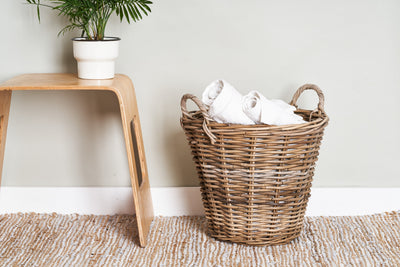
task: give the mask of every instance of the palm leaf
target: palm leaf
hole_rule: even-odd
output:
[[[39,22],[41,21],[40,10],[41,7],[46,7],[56,11],[59,16],[66,16],[70,23],[60,30],[59,35],[65,34],[67,32],[76,29],[80,29],[82,32],[82,36],[86,36],[90,39],[101,39],[105,36],[104,32],[108,21],[112,13],[114,13],[119,17],[120,21],[126,20],[129,24],[131,20],[135,22],[143,19],[142,14],[147,16],[151,11],[150,5],[154,3],[147,0],[26,0],[27,3],[36,6],[36,10]]]

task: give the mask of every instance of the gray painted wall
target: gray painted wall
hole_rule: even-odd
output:
[[[331,120],[326,132],[315,176],[315,186],[399,186],[400,115],[398,102],[400,98],[400,2],[396,0],[279,1],[261,0],[240,1],[234,0],[155,0],[152,15],[141,22],[133,25],[121,24],[114,17],[108,28],[108,34],[121,37],[120,57],[117,62],[117,72],[129,75],[135,84],[142,124],[150,178],[152,186],[197,186],[197,178],[185,138],[179,124],[179,102],[182,95],[188,92],[200,95],[206,85],[216,78],[224,78],[243,93],[252,90],[259,90],[270,98],[279,98],[289,101],[297,87],[307,82],[319,84],[326,96],[326,110]],[[17,92],[13,94],[4,165],[3,186],[130,186],[117,100],[112,94],[96,92]],[[4,0],[0,22],[2,35],[0,45],[0,83],[21,73],[42,72],[76,72],[70,39],[79,33],[73,33],[57,38],[57,33],[65,21],[50,12],[43,12],[41,25],[37,21],[34,8],[23,4],[22,0]],[[301,98],[300,105],[307,108],[316,107],[316,97],[310,93]]]

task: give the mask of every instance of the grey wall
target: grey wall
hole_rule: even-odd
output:
[[[116,71],[130,75],[135,85],[141,118],[150,177],[152,186],[197,186],[197,178],[184,135],[179,124],[179,102],[182,95],[188,92],[200,95],[205,86],[214,79],[223,78],[227,80],[243,93],[256,88],[270,98],[280,98],[289,101],[297,87],[307,82],[319,84],[326,96],[326,110],[331,120],[326,132],[315,177],[315,186],[399,186],[400,113],[398,103],[400,96],[400,2],[396,0],[277,1],[263,0],[177,0],[155,1],[152,14],[140,23],[130,25],[113,20],[108,28],[108,34],[123,38]],[[13,96],[4,164],[3,185],[14,186],[130,186],[117,100],[110,93],[88,92],[15,92]],[[33,7],[24,5],[23,1],[7,0],[2,3],[0,55],[0,83],[21,73],[40,72],[76,72],[70,39],[79,33],[73,33],[57,38],[57,33],[65,21],[51,12],[42,12],[42,23],[38,24]],[[316,97],[306,93],[300,103],[304,108],[316,107]]]

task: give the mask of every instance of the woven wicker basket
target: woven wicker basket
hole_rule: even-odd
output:
[[[207,108],[197,97],[189,94],[183,96],[181,102],[182,115],[181,122],[190,146],[199,176],[203,201],[210,235],[221,240],[256,245],[272,245],[288,243],[299,235],[302,228],[316,161],[324,129],[328,122],[328,118],[324,111],[324,97],[322,92],[316,85],[306,84],[297,90],[290,104],[295,105],[302,91],[310,89],[318,93],[319,101],[318,107],[315,111],[297,109],[296,114],[300,115],[308,122],[303,124],[279,126],[223,124],[213,121],[208,117]],[[186,105],[188,99],[194,101],[201,110],[188,112]]]

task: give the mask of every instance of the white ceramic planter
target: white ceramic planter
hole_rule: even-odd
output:
[[[77,61],[78,67],[78,77],[84,79],[110,79],[114,77],[115,71],[115,60],[118,56],[120,39],[115,37],[106,37],[101,41],[90,41],[83,38],[73,38],[73,50],[74,56]]]

